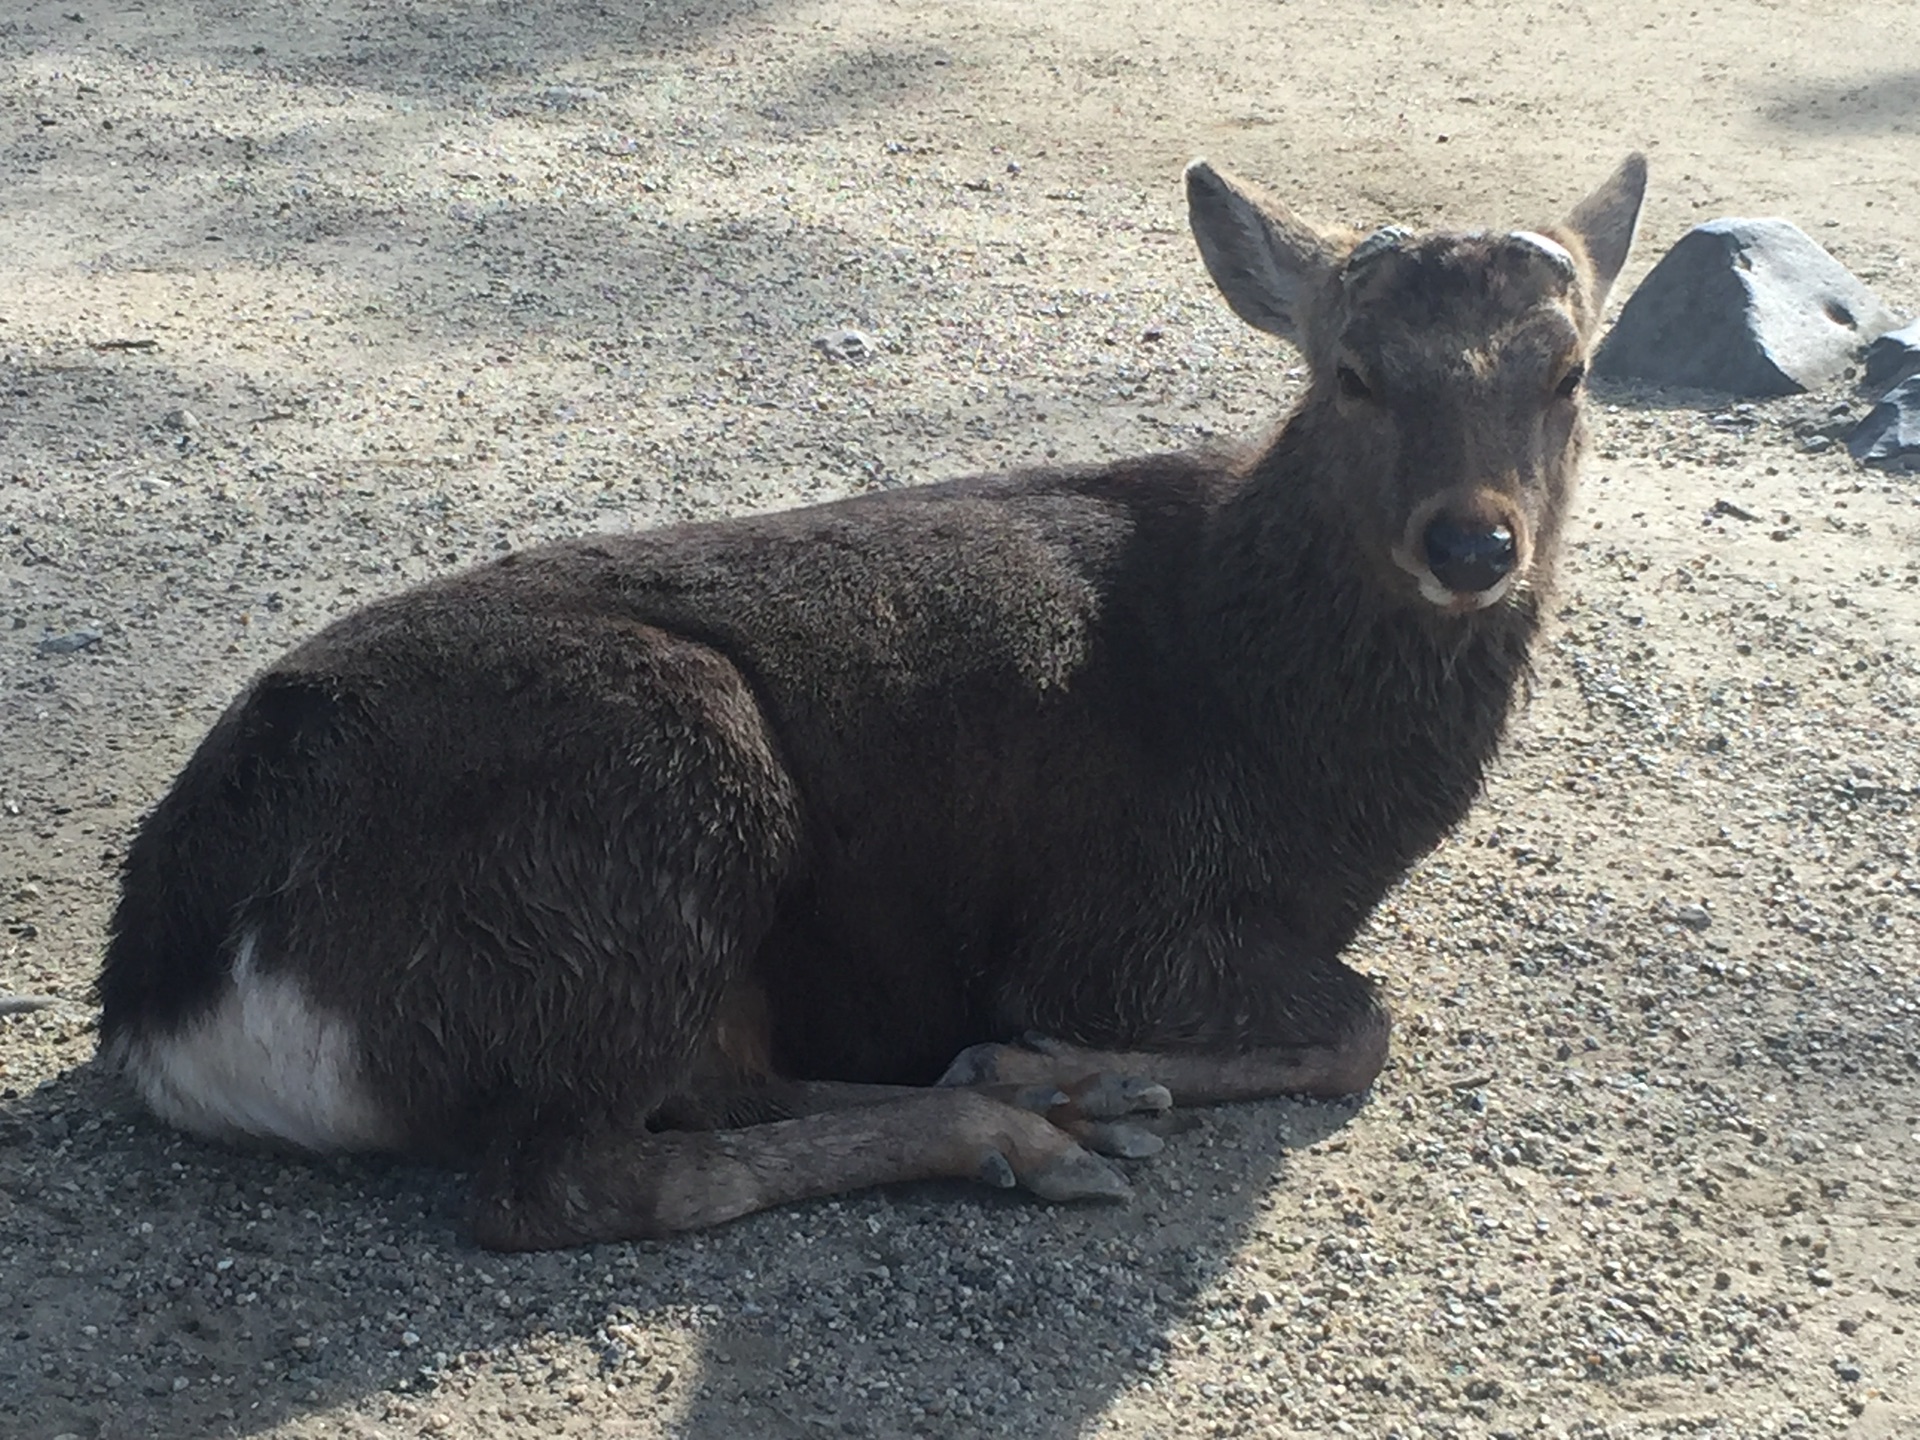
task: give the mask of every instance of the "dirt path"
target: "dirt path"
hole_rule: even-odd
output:
[[[1866,475],[1799,436],[1848,393],[1741,411],[1643,395],[1610,398],[1535,698],[1486,805],[1382,913],[1363,947],[1402,1017],[1394,1062],[1365,1109],[1272,1105],[1218,1110],[1146,1168],[1128,1210],[1051,1210],[960,1190],[901,1191],[770,1215],[695,1240],[506,1260],[464,1244],[456,1179],[411,1168],[237,1157],[157,1131],[92,1070],[87,997],[119,845],[242,678],[332,614],[415,579],[547,536],[759,507],[1044,457],[1094,458],[1258,429],[1285,406],[1293,358],[1237,326],[1207,288],[1179,211],[1178,166],[1206,152],[1322,219],[1540,223],[1639,146],[1654,166],[1638,271],[1692,222],[1722,214],[1787,214],[1909,314],[1920,309],[1920,32],[1896,6],[1132,3],[508,4],[11,1],[0,35],[0,991],[54,994],[53,1009],[0,1021],[0,1433],[25,1437],[859,1435],[1890,1436],[1920,1433],[1920,964],[1915,948],[1920,578],[1913,485]],[[871,361],[830,360],[812,341],[844,325],[874,337]]]

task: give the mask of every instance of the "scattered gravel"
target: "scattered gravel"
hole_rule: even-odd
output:
[[[969,1187],[908,1188],[782,1211],[682,1241],[499,1258],[462,1239],[460,1177],[406,1166],[231,1153],[161,1131],[93,1066],[88,990],[124,837],[247,673],[333,615],[416,580],[551,536],[747,510],[1008,464],[1108,456],[1258,433],[1298,387],[1294,358],[1239,326],[1206,290],[1178,209],[1178,164],[1207,149],[1330,219],[1536,223],[1650,140],[1654,194],[1636,271],[1704,214],[1788,213],[1905,314],[1920,308],[1920,215],[1872,200],[1911,192],[1920,143],[1873,77],[1810,80],[1801,22],[1758,7],[1285,7],[754,6],[146,4],[21,3],[0,30],[0,704],[0,1433],[25,1437],[940,1436],[1776,1437],[1920,1434],[1920,988],[1915,957],[1920,591],[1914,480],[1858,469],[1838,443],[1873,399],[1848,388],[1763,404],[1615,390],[1596,397],[1596,446],[1532,700],[1482,808],[1383,908],[1357,949],[1399,1015],[1394,1059],[1367,1106],[1223,1106],[1137,1169],[1131,1207],[1054,1210]],[[1920,50],[1861,11],[1822,17],[1834,51],[1920,71]]]

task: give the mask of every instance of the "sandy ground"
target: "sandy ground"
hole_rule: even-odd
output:
[[[1908,314],[1920,308],[1920,30],[1899,5],[1328,3],[538,3],[8,0],[0,20],[0,990],[55,995],[53,1009],[0,1022],[0,1432],[10,1437],[839,1435],[1892,1436],[1920,1434],[1920,991],[1915,944],[1920,592],[1913,485],[1859,471],[1818,439],[1848,390],[1741,411],[1707,397],[1601,395],[1595,457],[1535,695],[1484,806],[1385,908],[1360,948],[1401,1017],[1394,1061],[1367,1106],[1222,1108],[1140,1170],[1130,1208],[1056,1210],[952,1187],[891,1192],[773,1214],[684,1241],[502,1260],[463,1241],[458,1178],[406,1167],[239,1156],[160,1132],[92,1067],[88,994],[120,845],[240,680],[278,650],[367,597],[542,537],[761,507],[1052,456],[1089,459],[1255,431],[1285,408],[1294,358],[1237,325],[1206,287],[1179,210],[1178,166],[1205,152],[1325,220],[1539,224],[1641,146],[1654,170],[1636,274],[1695,220],[1755,212],[1793,217]],[[842,325],[870,334],[876,354],[847,364],[812,343]]]

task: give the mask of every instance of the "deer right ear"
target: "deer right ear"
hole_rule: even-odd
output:
[[[1326,239],[1290,215],[1278,203],[1260,197],[1242,182],[1199,159],[1187,166],[1185,177],[1190,223],[1203,259],[1215,283],[1235,313],[1252,326],[1305,346],[1304,322],[1314,296],[1332,270],[1335,258]]]
[[[1564,226],[1580,237],[1592,265],[1594,282],[1591,306],[1596,317],[1603,306],[1607,293],[1623,267],[1634,238],[1647,184],[1647,163],[1642,153],[1631,153],[1612,176],[1573,210]]]

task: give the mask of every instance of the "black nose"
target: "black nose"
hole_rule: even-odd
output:
[[[1423,538],[1426,562],[1436,579],[1450,591],[1464,595],[1485,592],[1513,570],[1517,558],[1512,531],[1504,525],[1464,524],[1443,514],[1429,523]]]

